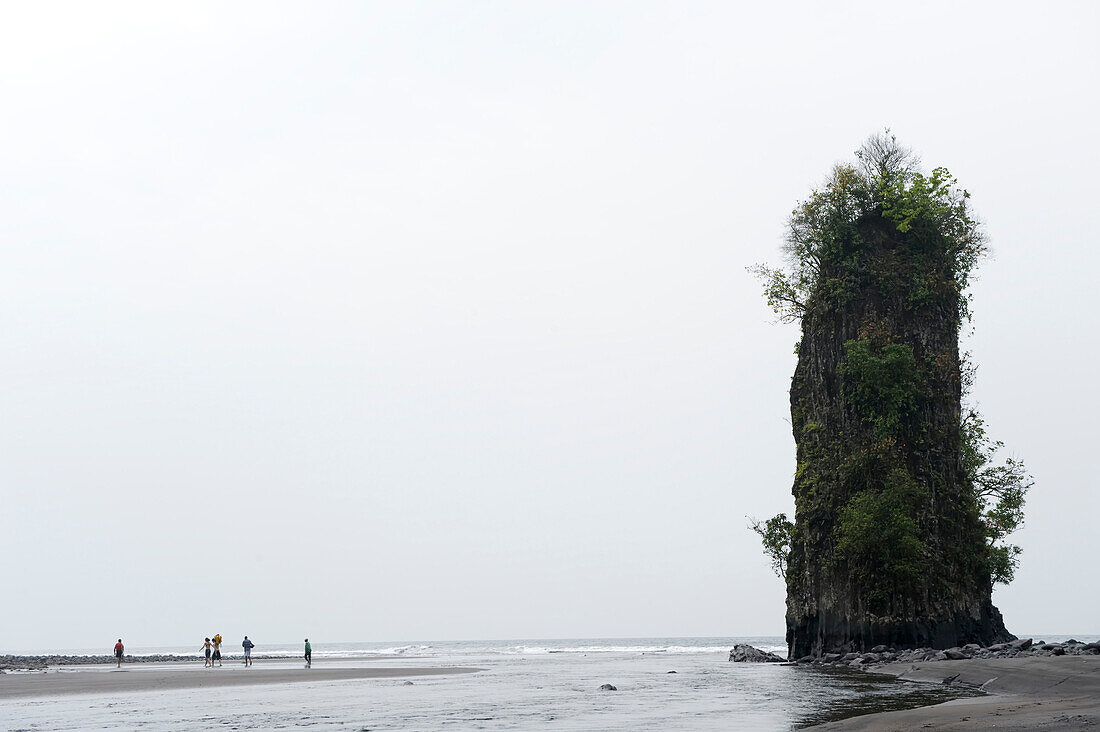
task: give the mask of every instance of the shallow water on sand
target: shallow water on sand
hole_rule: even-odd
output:
[[[860,672],[815,669],[766,664],[731,664],[725,659],[732,643],[747,639],[669,639],[630,643],[622,641],[563,641],[517,642],[513,645],[467,644],[421,644],[415,656],[372,660],[332,657],[315,660],[316,666],[475,666],[485,670],[474,674],[404,679],[377,679],[180,690],[8,700],[0,711],[1,729],[265,729],[296,728],[370,730],[415,729],[547,729],[570,730],[625,729],[693,729],[788,730],[857,714],[937,703],[961,696],[958,690],[896,681]],[[235,664],[210,672],[199,664],[181,673],[249,673]],[[302,667],[294,661],[259,660],[256,667]],[[752,639],[759,646],[777,645],[780,639]],[[619,691],[599,691],[603,683],[615,684]],[[83,673],[114,673],[100,668]],[[136,663],[127,673],[142,672]]]

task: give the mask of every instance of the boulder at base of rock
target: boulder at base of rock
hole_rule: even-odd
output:
[[[1018,639],[1009,643],[1010,647],[1020,651],[1028,650],[1032,646],[1033,642],[1032,639]]]
[[[599,690],[604,691],[617,691],[617,687],[609,683],[605,683],[599,687]]]
[[[730,651],[729,662],[752,662],[759,663],[782,662],[785,660],[777,655],[760,650],[750,645],[744,644],[738,644]]]

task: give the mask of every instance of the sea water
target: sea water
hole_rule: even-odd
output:
[[[729,663],[728,652],[735,643],[747,643],[768,650],[786,652],[781,638],[705,638],[534,640],[456,642],[312,644],[316,666],[477,667],[478,673],[441,676],[355,680],[10,699],[0,709],[0,730],[148,729],[153,730],[227,729],[454,730],[671,730],[789,730],[859,714],[940,703],[967,693],[949,687],[909,683],[857,671],[765,664]],[[273,659],[269,656],[300,653],[300,646],[259,646],[255,652],[257,667],[302,667],[301,661]],[[246,673],[239,661],[227,660],[225,669],[204,670],[201,661],[192,664],[194,673]],[[137,649],[139,653],[192,653],[189,649]],[[70,673],[110,673],[111,669],[84,669]],[[600,691],[599,686],[610,683],[618,691]],[[139,673],[140,663],[129,667]]]

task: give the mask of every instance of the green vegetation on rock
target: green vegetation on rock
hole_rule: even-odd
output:
[[[793,656],[874,645],[953,644],[1010,637],[990,599],[992,582],[1010,582],[1021,550],[1003,540],[1022,523],[1024,498],[1032,483],[1021,461],[994,461],[1001,444],[988,439],[981,416],[962,407],[963,391],[971,376],[958,352],[958,333],[970,312],[967,286],[974,268],[986,250],[979,227],[969,211],[969,196],[943,167],[924,175],[915,157],[888,134],[872,137],[857,154],[856,164],[836,166],[828,182],[794,209],[789,221],[786,268],[756,267],[770,305],[782,320],[803,326],[791,391],[791,412],[798,462],[793,488],[796,510],[793,524],[784,514],[753,524],[775,569],[788,583],[788,638]]]

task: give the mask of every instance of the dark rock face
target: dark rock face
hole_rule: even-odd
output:
[[[828,271],[821,272],[822,285],[806,307],[790,397],[798,464],[793,490],[796,501],[795,529],[787,572],[787,639],[790,659],[840,652],[865,652],[877,647],[950,649],[974,642],[982,646],[1013,640],[991,600],[992,585],[988,566],[984,561],[985,539],[961,463],[961,384],[958,342],[960,304],[949,277],[926,286],[933,294],[917,302],[910,280],[918,260],[922,272],[951,272],[949,262],[937,263],[935,250],[920,250],[886,224],[865,220],[859,224],[858,266],[846,265],[843,298],[832,294]],[[851,363],[857,355],[868,364],[858,377]],[[881,539],[903,521],[897,541]]]

